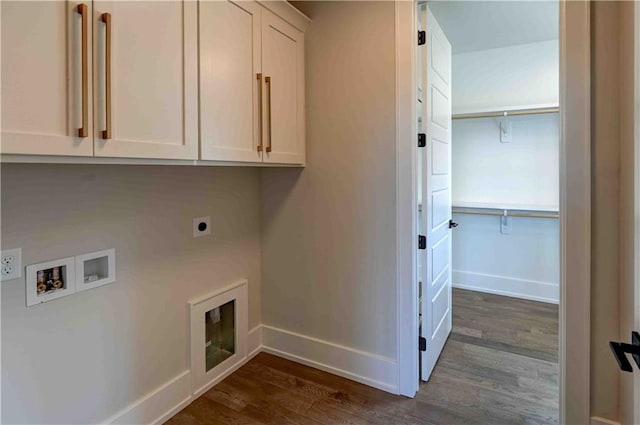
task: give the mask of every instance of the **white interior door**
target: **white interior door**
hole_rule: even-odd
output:
[[[264,162],[300,164],[304,163],[305,154],[304,147],[304,34],[269,11],[263,9],[262,18],[262,62],[265,81],[264,111],[265,151]]]
[[[261,71],[261,6],[252,1],[201,1],[199,5],[200,33],[200,97],[201,159],[256,162],[262,162],[262,151],[259,136],[260,89],[263,83],[257,76]]]
[[[422,351],[421,368],[421,380],[428,380],[452,328],[451,288],[452,268],[452,250],[450,222],[451,214],[451,46],[434,17],[426,6],[421,6],[420,12],[422,28],[426,30],[426,45],[422,46],[420,74],[422,79],[422,131],[426,133],[426,146],[419,149],[419,153],[422,171],[422,211],[419,217],[420,234],[426,236],[426,248],[418,251],[422,286],[421,295],[421,336],[426,339],[426,351]]]
[[[1,1],[1,50],[2,154],[27,154],[93,156],[91,88],[91,15],[92,1]],[[79,130],[84,123],[84,137],[80,137]],[[83,40],[86,48],[83,62]],[[83,9],[77,9],[82,4]]]
[[[166,1],[95,1],[94,5],[95,115],[95,155],[110,157],[174,159],[198,159],[198,136],[197,3],[193,1],[170,0]],[[106,49],[109,30],[111,35],[110,52]],[[102,16],[109,13],[110,23],[104,22]],[[104,132],[109,126],[111,134],[106,138]],[[107,112],[111,112],[111,124],[107,122]]]

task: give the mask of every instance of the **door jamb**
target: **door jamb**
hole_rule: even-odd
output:
[[[560,107],[561,111],[560,220],[561,249],[559,341],[560,399],[560,423],[590,423],[590,294],[591,226],[590,73],[590,15],[588,2],[560,1]],[[397,308],[397,393],[414,398],[418,388],[417,274],[415,251],[417,244],[417,204],[415,192],[416,154],[415,144],[417,119],[414,96],[417,92],[416,70],[416,1],[395,0],[396,86],[396,162],[397,171],[396,242],[397,267],[396,280]]]
[[[397,194],[396,217],[396,248],[397,260],[396,283],[397,305],[396,311],[397,329],[397,393],[414,398],[418,388],[418,327],[417,284],[417,265],[415,251],[418,245],[417,231],[416,160],[417,120],[416,95],[417,91],[416,62],[417,25],[416,18],[416,1],[395,0],[396,86],[396,187]]]
[[[560,423],[590,423],[590,298],[591,224],[591,157],[590,140],[591,136],[590,73],[590,2],[578,2],[560,1],[560,104],[561,114],[560,219],[561,254],[559,354],[560,390]]]
[[[640,7],[638,4],[634,4],[635,15],[634,20],[634,38],[635,42],[634,51],[634,78],[635,82],[634,105],[634,115],[635,119],[634,126],[634,212],[634,248],[635,252],[634,279],[635,311],[634,326],[640,330],[640,269],[638,265],[640,262],[640,229],[635,218],[640,212],[640,40]],[[640,376],[634,376],[633,400],[640,400]],[[640,403],[635,403],[633,415],[633,423],[640,423]]]

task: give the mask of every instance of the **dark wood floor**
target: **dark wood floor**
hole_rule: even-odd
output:
[[[355,382],[263,353],[259,355],[168,421],[169,425],[246,424],[434,424],[554,424],[558,422],[558,399],[557,345],[558,307],[553,305],[454,289],[453,304],[453,330],[429,382],[422,383],[415,399],[391,395]]]

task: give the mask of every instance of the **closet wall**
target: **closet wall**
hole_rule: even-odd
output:
[[[500,118],[489,118],[454,120],[452,137],[453,207],[471,207],[544,211],[558,211],[559,195],[559,141],[560,125],[558,113],[551,114],[510,117],[511,139],[503,144],[500,137]],[[454,214],[454,220],[460,224],[453,236],[453,286],[558,303],[559,289],[559,224],[558,219],[514,217],[507,218],[508,229],[501,229],[501,218],[497,216]],[[546,41],[453,55],[453,114],[557,106],[559,93],[558,40]]]
[[[558,39],[540,42],[516,45],[492,49],[454,54],[452,60],[454,85],[452,86],[453,114],[493,110],[512,109],[527,106],[557,106],[559,99],[559,48]]]

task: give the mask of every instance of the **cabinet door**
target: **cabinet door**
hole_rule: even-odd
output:
[[[304,96],[304,34],[268,11],[263,9],[262,20],[262,57],[263,73],[265,77],[265,151],[264,162],[277,163],[304,164],[305,159]]]
[[[93,152],[91,97],[91,1],[82,2],[68,1],[1,1],[1,28],[2,154],[29,154],[91,156]],[[84,4],[85,30],[83,35],[83,18],[78,8],[78,4]],[[86,137],[79,137],[79,131],[84,121]],[[83,61],[83,38],[86,50]],[[83,116],[83,88],[85,95]],[[83,85],[83,62],[85,76]]]
[[[220,160],[258,162],[262,161],[259,114],[259,89],[263,81],[257,78],[261,70],[260,20],[261,8],[257,3],[250,1],[206,1],[199,2],[200,36],[200,121],[201,158],[205,160]]]
[[[95,96],[95,156],[138,158],[182,159],[196,159],[198,150],[197,114],[197,6],[196,1],[94,1]]]

